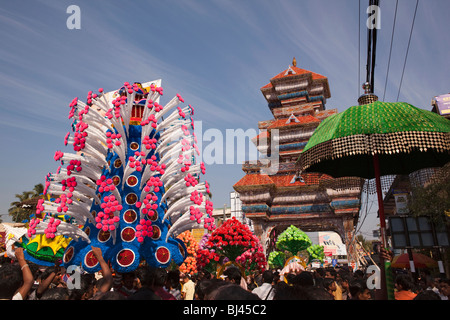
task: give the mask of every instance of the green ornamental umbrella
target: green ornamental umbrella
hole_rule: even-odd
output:
[[[450,121],[434,113],[417,108],[407,103],[402,102],[392,103],[376,101],[371,103],[354,106],[341,113],[328,117],[317,128],[300,155],[298,160],[302,171],[324,173],[334,177],[358,177],[376,180],[382,246],[386,248],[386,227],[380,176],[395,174],[408,174],[423,168],[436,167],[441,167],[450,161]],[[387,298],[392,299],[391,278],[384,273],[381,281],[385,283],[383,291]],[[385,270],[390,268],[389,262],[385,262]]]
[[[393,103],[376,101],[369,104],[353,106],[345,111],[329,117],[320,124],[310,139],[299,157],[300,167],[304,171],[325,173],[334,177],[344,177],[353,176],[371,179],[375,177],[375,169],[373,163],[373,155],[377,155],[380,169],[380,175],[401,174],[408,174],[423,168],[434,167],[441,167],[450,161],[450,121],[435,113],[418,108],[403,102]]]

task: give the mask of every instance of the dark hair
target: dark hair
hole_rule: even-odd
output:
[[[267,270],[263,272],[262,277],[264,283],[272,283],[274,276],[272,272],[273,271]]]
[[[98,299],[96,300],[127,300],[125,296],[122,294],[116,291],[107,291],[109,292],[102,293]]]
[[[326,272],[330,273],[330,275],[334,278],[336,278],[337,272],[334,268],[330,267],[327,267],[325,270],[325,274]]]
[[[413,287],[413,281],[411,277],[405,274],[400,274],[396,276],[395,282],[396,284],[401,286],[403,290],[405,290],[407,291],[412,289]]]
[[[216,289],[217,288],[216,283],[217,285],[217,281],[215,280],[210,280],[207,279],[199,281],[195,287],[195,293],[197,296],[199,300],[204,300],[207,293],[208,293]]]
[[[152,280],[152,283],[154,286],[161,287],[166,283],[167,277],[167,272],[165,269],[153,267],[149,269],[151,270],[150,271]]]
[[[228,267],[223,273],[223,275],[227,276],[231,281],[235,281],[238,285],[240,283],[241,279],[241,272],[235,267]]]
[[[152,273],[149,266],[140,266],[136,271],[136,275],[137,277],[140,281],[142,286],[145,287],[149,287],[153,284]]]
[[[275,287],[275,291],[274,295],[273,300],[308,300],[308,297],[305,291],[302,287],[298,286],[291,286],[283,282],[279,282]]]
[[[440,296],[435,292],[431,290],[425,290],[421,292],[417,294],[417,296],[412,300],[441,300]]]
[[[169,271],[167,274],[167,281],[169,285],[173,288],[180,289],[181,286],[180,281],[180,275],[179,271]]]
[[[56,288],[51,288],[46,290],[42,295],[40,299],[41,300],[68,300],[69,298],[69,292],[67,288],[63,287],[54,287]]]
[[[310,287],[312,288],[308,288],[307,294],[308,300],[334,300],[334,297],[322,287]]]
[[[95,285],[97,281],[94,274],[82,274],[80,277],[80,288],[78,289],[76,288],[70,291],[69,301],[70,300],[81,300],[84,293],[85,293],[92,289]]]
[[[212,300],[261,300],[257,295],[250,292],[244,289],[239,285],[235,284],[230,284],[222,286],[221,286],[215,290],[214,294],[211,296]]]
[[[295,276],[293,280],[293,284],[296,285],[304,287],[314,286],[314,279],[312,273],[307,271],[304,271],[299,274]]]
[[[330,289],[330,288],[334,282],[334,279],[332,278],[324,278],[323,281],[322,286],[323,284],[323,286],[326,290]]]
[[[361,279],[355,279],[349,282],[349,290],[352,297],[352,299],[357,299],[357,295],[363,293],[367,288],[367,286],[366,281],[365,281]]]
[[[318,268],[315,270],[318,276],[323,277],[325,274],[324,269],[322,268]]]
[[[9,264],[3,265],[0,269],[0,299],[11,299],[16,291],[21,287],[23,282],[22,273],[19,265],[15,264]]]

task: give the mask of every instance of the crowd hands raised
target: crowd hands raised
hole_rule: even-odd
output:
[[[193,275],[142,265],[133,272],[120,274],[113,271],[104,260],[100,249],[93,247],[93,252],[101,266],[101,271],[95,274],[80,274],[79,286],[69,289],[68,281],[72,281],[69,275],[56,262],[55,266],[43,268],[25,260],[22,247],[15,250],[16,261],[3,257],[0,263],[0,299],[5,300],[370,300],[374,299],[374,291],[367,287],[367,280],[370,275],[361,270],[354,271],[347,267],[328,267],[281,275],[277,270],[269,270],[244,277],[238,268],[230,266],[218,277],[205,271],[201,271]],[[433,279],[428,277],[426,282],[416,284],[408,274],[398,274],[395,280],[396,289],[395,294],[396,300],[447,300],[450,295],[450,283],[448,279]]]

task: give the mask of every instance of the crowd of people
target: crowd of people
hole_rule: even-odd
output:
[[[173,271],[141,265],[133,273],[115,273],[103,259],[100,248],[93,248],[93,252],[100,264],[102,270],[94,274],[85,273],[81,274],[75,286],[71,277],[59,265],[44,268],[25,260],[22,247],[15,251],[16,260],[2,257],[0,263],[0,299],[7,300],[369,300],[374,299],[374,291],[369,289],[367,285],[369,275],[362,270],[354,271],[347,266],[319,268],[281,275],[279,271],[271,270],[244,276],[238,268],[231,265],[218,276],[202,270],[195,275],[183,274],[177,270]],[[450,293],[450,280],[427,277],[416,283],[409,274],[401,273],[395,276],[395,300],[448,300]]]

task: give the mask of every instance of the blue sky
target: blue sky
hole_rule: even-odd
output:
[[[257,129],[257,122],[273,118],[260,91],[270,78],[287,68],[295,55],[297,66],[328,76],[332,96],[327,102],[327,108],[342,111],[355,104],[361,91],[357,76],[360,69],[360,83],[365,79],[366,29],[365,24],[368,1],[362,0],[360,13],[357,0],[302,0],[280,1],[268,0],[126,1],[42,1],[1,1],[0,6],[0,148],[1,152],[0,214],[5,214],[16,193],[32,189],[35,184],[44,182],[45,175],[56,170],[58,164],[52,159],[56,150],[71,151],[63,148],[64,135],[69,131],[68,105],[75,96],[85,100],[88,91],[103,87],[107,91],[117,89],[126,81],[146,81],[161,78],[164,89],[163,104],[177,93],[196,108],[195,121],[201,120],[203,129],[216,128],[225,134],[226,129]],[[449,92],[450,21],[447,16],[450,6],[449,0],[421,0],[419,5],[401,92],[399,100],[430,111],[433,96]],[[381,28],[378,33],[375,93],[389,101],[396,100],[415,4],[414,0],[399,0],[397,20],[387,90],[384,94],[384,89],[395,5],[395,1],[381,1]],[[206,179],[210,181],[215,207],[229,206],[229,195],[233,186],[243,175],[240,164],[208,165]],[[73,4],[81,8],[81,30],[68,30],[66,8]],[[375,230],[376,220],[367,218],[361,230]],[[361,29],[361,60],[358,66],[358,29]],[[377,208],[374,204],[370,217],[374,217]]]

